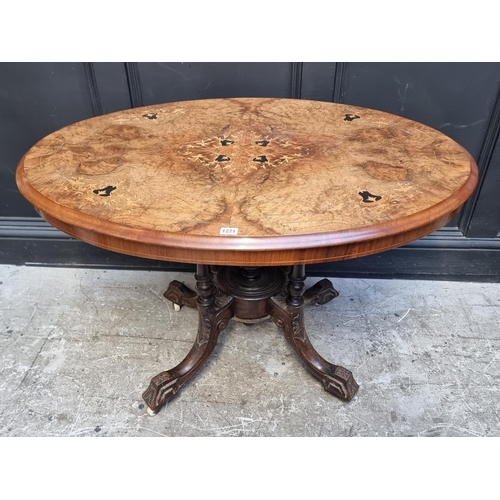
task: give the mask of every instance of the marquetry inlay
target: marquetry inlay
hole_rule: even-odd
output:
[[[24,160],[23,174],[31,189],[69,210],[123,226],[163,232],[238,238],[250,236],[296,235],[347,230],[375,226],[407,217],[435,206],[453,196],[468,180],[471,172],[470,158],[461,146],[436,130],[401,117],[363,108],[319,102],[281,99],[216,99],[182,102],[132,109],[86,120],[64,128],[43,139],[28,152]]]

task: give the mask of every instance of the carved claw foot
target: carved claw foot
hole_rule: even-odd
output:
[[[303,293],[304,303],[305,305],[309,305],[316,304],[321,305],[326,303],[332,300],[337,297],[339,293],[333,286],[331,282],[327,279],[323,279],[308,289]]]
[[[229,321],[234,315],[233,298],[219,294],[214,286],[211,273],[208,266],[198,265],[196,278],[198,294],[196,302],[199,314],[198,330],[194,345],[184,360],[171,370],[165,371],[153,377],[148,388],[143,394],[143,398],[149,409],[149,413],[156,413],[160,408],[177,394],[182,386],[199,371],[215,348],[220,333],[227,325]],[[172,282],[168,290],[183,290],[184,284],[177,282]]]
[[[329,366],[329,373],[325,373],[320,379],[326,391],[343,400],[350,401],[354,396],[358,390],[359,386],[354,379],[352,372],[343,367],[330,364],[325,361]]]
[[[148,414],[155,415],[161,407],[176,395],[180,388],[179,378],[174,378],[169,371],[164,371],[157,375],[152,379],[148,388],[143,394],[142,396],[148,407]]]
[[[148,388],[143,394],[143,398],[150,410],[155,413],[178,393],[181,387],[201,369],[216,346],[219,334],[227,325],[233,314],[232,305],[233,299],[229,298],[219,310],[214,307],[199,307],[199,313],[200,317],[197,337],[192,348],[184,360],[171,370],[165,371],[153,377]]]
[[[288,304],[284,295],[278,295],[270,299],[270,307],[273,320],[284,332],[285,338],[304,363],[309,372],[322,383],[323,387],[329,392],[342,400],[349,401],[353,398],[359,387],[355,381],[351,372],[343,367],[331,364],[322,358],[313,347],[309,340],[304,326],[303,315],[303,307]]]
[[[197,293],[182,283],[176,280],[174,280],[169,284],[168,288],[164,294],[164,297],[171,301],[173,304],[175,311],[180,311],[182,306],[186,306],[192,308],[197,308]]]

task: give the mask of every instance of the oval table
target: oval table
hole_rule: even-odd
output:
[[[291,99],[238,98],[185,101],[131,109],[85,120],[63,128],[42,139],[21,158],[16,175],[19,189],[47,222],[76,238],[105,249],[146,258],[196,264],[196,292],[175,280],[164,294],[179,310],[182,305],[199,308],[199,327],[193,348],[179,365],[153,377],[143,397],[153,415],[201,368],[215,347],[220,333],[232,318],[248,324],[271,319],[283,330],[285,337],[312,375],[319,379],[327,391],[349,402],[359,388],[350,370],[327,362],[315,351],[306,334],[303,317],[304,304],[323,304],[339,294],[327,279],[304,291],[305,264],[335,261],[377,253],[415,240],[450,222],[473,191],[478,179],[477,167],[471,156],[452,139],[425,125],[384,112],[348,105]]]

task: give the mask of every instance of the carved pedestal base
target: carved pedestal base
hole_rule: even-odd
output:
[[[150,414],[154,414],[167,402],[177,394],[180,389],[205,363],[216,346],[219,334],[227,325],[231,318],[251,324],[271,318],[283,330],[285,338],[301,359],[311,374],[319,380],[327,391],[345,401],[350,401],[358,390],[358,386],[349,370],[326,361],[315,350],[308,339],[304,325],[303,314],[304,305],[323,304],[338,296],[330,281],[325,279],[304,292],[304,265],[298,265],[291,268],[213,268],[199,264],[196,275],[197,293],[176,280],[171,282],[164,295],[176,305],[179,311],[181,306],[197,307],[199,311],[199,323],[197,336],[194,345],[184,360],[174,368],[156,375],[143,395]]]

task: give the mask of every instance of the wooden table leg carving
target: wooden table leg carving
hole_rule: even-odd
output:
[[[148,406],[148,413],[155,414],[167,402],[174,397],[183,385],[203,366],[216,346],[219,334],[227,325],[229,321],[233,316],[233,299],[216,292],[211,273],[208,266],[198,265],[196,277],[198,294],[197,303],[199,314],[199,321],[198,330],[194,345],[184,360],[171,370],[165,371],[153,377],[148,388],[143,394],[143,398]]]
[[[305,301],[302,295],[305,281],[305,270],[303,265],[295,265],[292,270],[288,287],[288,293],[282,293],[270,298],[270,313],[274,321],[284,332],[285,338],[304,363],[309,372],[322,383],[327,391],[343,400],[350,401],[356,393],[359,387],[350,371],[343,367],[331,364],[322,358],[314,348],[309,340],[305,329],[303,317],[303,308]],[[324,287],[328,290],[329,286],[324,283],[317,288],[321,291]],[[339,294],[332,296],[331,291],[329,290],[330,300]]]
[[[171,301],[174,306],[174,310],[179,311],[183,305],[192,308],[197,308],[197,293],[191,289],[181,282],[173,280],[169,285],[165,293],[164,292],[164,297]]]
[[[312,304],[324,304],[339,295],[329,280],[324,279],[305,291],[305,266],[259,268],[255,267],[213,267],[198,264],[196,276],[197,293],[178,281],[171,282],[164,296],[179,306],[197,307],[199,311],[198,333],[193,347],[185,359],[173,369],[161,373],[153,378],[143,397],[148,406],[148,413],[154,414],[168,401],[176,395],[179,390],[204,364],[217,344],[218,336],[231,318],[250,323],[272,319],[284,332],[285,338],[305,364],[306,368],[321,382],[327,391],[343,400],[350,401],[358,390],[358,386],[349,370],[326,361],[318,354],[307,337],[303,317],[303,307]]]
[[[331,364],[322,358],[313,347],[309,340],[304,326],[302,306],[297,307],[286,303],[283,295],[279,295],[270,299],[272,317],[277,326],[283,329],[285,338],[304,363],[309,372],[322,383],[324,387],[327,391],[343,400],[350,401],[356,393],[359,387],[355,381],[351,372],[343,367]]]
[[[197,308],[197,292],[193,290],[181,282],[174,280],[169,283],[169,286],[163,296],[172,302],[176,311],[178,311],[184,306],[191,308]],[[304,305],[322,305],[338,297],[339,293],[328,279],[322,279],[303,293]]]
[[[311,305],[313,304],[322,305],[332,300],[337,297],[339,293],[333,286],[331,282],[327,279],[323,279],[305,291],[303,295],[305,305]]]

